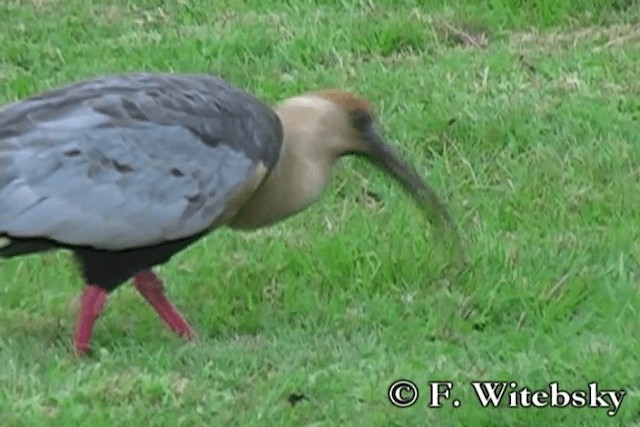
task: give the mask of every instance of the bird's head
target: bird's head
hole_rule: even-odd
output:
[[[324,89],[286,100],[283,106],[290,114],[286,115],[292,122],[308,124],[297,128],[305,135],[297,135],[297,139],[313,146],[316,153],[331,153],[330,157],[337,158],[348,155],[353,155],[365,158],[397,181],[418,203],[424,209],[432,223],[450,231],[455,230],[455,226],[447,208],[435,192],[421,177],[416,170],[399,155],[395,148],[385,142],[380,131],[381,127],[372,111],[370,102],[355,94],[337,89]],[[459,239],[456,231],[455,240]]]

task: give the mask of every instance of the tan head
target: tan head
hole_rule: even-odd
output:
[[[432,222],[439,227],[455,230],[453,221],[446,207],[432,189],[425,183],[416,170],[401,158],[393,147],[385,143],[378,129],[379,125],[373,113],[369,102],[352,93],[334,89],[326,89],[287,99],[278,111],[285,130],[285,144],[293,145],[300,152],[312,153],[314,164],[320,164],[328,170],[341,156],[354,155],[366,158],[396,180],[425,210]]]
[[[380,131],[380,127],[368,101],[348,92],[336,90],[323,90],[315,93],[318,95],[332,101],[341,108],[348,117],[353,130],[353,134],[348,144],[351,149],[346,151],[343,155],[355,155],[365,157],[392,177],[421,204],[430,206],[434,212],[433,219],[445,224],[453,222],[444,205],[435,193],[423,180],[414,168],[402,159],[395,149],[384,141]]]
[[[252,229],[272,225],[305,209],[318,200],[329,181],[332,167],[343,156],[354,155],[366,158],[401,184],[406,191],[414,197],[440,231],[453,231],[454,244],[460,255],[464,258],[457,230],[445,206],[434,192],[421,178],[414,168],[404,161],[393,148],[385,143],[377,130],[378,125],[367,101],[351,93],[333,89],[329,89],[308,93],[287,99],[275,109],[283,125],[283,143],[278,163],[267,175],[264,168],[257,176],[256,182],[257,188],[250,186],[251,195],[228,223],[230,227],[238,229]]]

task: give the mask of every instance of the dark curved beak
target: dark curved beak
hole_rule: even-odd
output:
[[[457,230],[456,225],[446,206],[436,193],[421,177],[416,170],[403,160],[393,147],[385,143],[381,135],[371,126],[364,134],[368,151],[365,155],[370,161],[383,170],[401,184],[405,191],[410,194],[427,215],[429,220],[441,231],[451,231],[456,246],[462,252],[461,240]],[[459,253],[463,258],[465,254]]]

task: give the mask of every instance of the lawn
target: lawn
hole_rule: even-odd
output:
[[[275,227],[250,234],[219,230],[159,269],[172,298],[199,332],[199,342],[185,343],[174,337],[128,283],[112,295],[94,334],[95,357],[79,361],[70,350],[76,303],[82,284],[68,253],[60,252],[0,262],[0,426],[182,426],[209,425],[268,426],[391,425],[464,426],[609,425],[640,426],[640,196],[638,191],[640,142],[640,6],[620,0],[350,1],[288,1],[120,0],[102,3],[79,0],[2,0],[0,8],[0,104],[64,83],[108,73],[149,70],[216,73],[273,105],[294,94],[327,86],[353,90],[371,100],[388,137],[446,200],[464,235],[470,262],[465,272],[453,271],[425,219],[401,189],[362,160],[345,160],[320,204]],[[628,393],[614,418],[604,409],[481,408],[469,382],[504,379],[535,390],[557,381],[564,390],[584,389],[593,381],[603,389],[624,389]],[[397,409],[387,401],[387,387],[400,377],[412,380],[422,389],[420,399],[412,408]],[[451,380],[459,407],[429,408],[428,381]]]

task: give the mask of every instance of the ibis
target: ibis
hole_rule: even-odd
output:
[[[169,328],[187,339],[195,336],[195,331],[170,301],[154,268],[169,261],[174,255],[219,227],[246,231],[268,226],[299,213],[319,199],[329,181],[332,169],[343,155],[364,156],[397,180],[422,205],[437,228],[452,228],[455,224],[444,203],[392,146],[384,142],[369,101],[353,93],[334,89],[314,91],[289,98],[273,108],[221,78],[207,75],[156,73],[135,73],[100,77],[61,86],[12,103],[0,109],[0,257],[9,258],[58,249],[71,250],[86,285],[81,295],[73,342],[78,355],[90,354],[93,326],[102,313],[109,294],[129,279]]]

